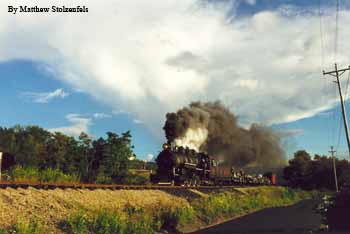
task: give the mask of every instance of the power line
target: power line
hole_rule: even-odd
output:
[[[322,4],[322,0],[319,0],[318,3],[319,28],[320,40],[320,66],[322,71],[325,67],[325,45],[324,41],[325,41],[324,37],[325,37],[324,33],[323,24],[323,15]],[[332,109],[330,110],[331,114],[330,116],[333,116],[333,122],[329,117],[325,119],[326,123],[327,134],[328,138],[328,142],[332,142],[333,146],[335,144],[334,140],[335,130],[334,126],[332,126],[332,122],[334,125],[335,121],[335,111]],[[324,80],[323,87],[323,91],[324,89],[325,91],[328,86],[326,81]],[[335,99],[337,95],[336,90],[335,88]]]
[[[324,53],[324,43],[323,28],[322,11],[322,4],[321,0],[319,0],[319,23],[320,37],[321,41],[320,39],[321,55],[321,67],[323,70],[324,66],[324,56],[325,58]]]
[[[339,19],[339,4],[340,6],[339,0],[336,0],[336,17],[335,34],[335,38],[334,53],[334,57],[335,61],[337,61],[338,45],[338,37],[339,31],[338,27]]]

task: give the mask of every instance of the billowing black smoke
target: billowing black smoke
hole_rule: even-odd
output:
[[[206,152],[216,159],[235,166],[240,167],[248,166],[277,167],[285,164],[284,153],[281,147],[279,137],[271,130],[253,123],[249,130],[239,127],[237,123],[237,117],[219,102],[211,103],[212,102],[205,103],[195,102],[174,113],[168,113],[166,116],[166,122],[164,128],[168,142],[173,144],[187,146]]]

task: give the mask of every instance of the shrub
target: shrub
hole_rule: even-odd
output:
[[[58,169],[47,168],[47,169],[40,171],[40,181],[43,182],[79,182],[79,178],[77,175],[71,174],[65,174],[61,171]]]
[[[143,212],[137,214],[133,214],[133,215],[128,217],[128,221],[127,224],[126,233],[135,234],[154,234],[154,230],[159,230],[160,226],[158,226],[154,225],[154,219],[150,215]]]
[[[150,182],[149,178],[146,178],[145,176],[130,174],[129,175],[125,177],[123,181],[125,184],[140,185],[145,185],[149,183]]]
[[[88,220],[87,216],[80,213],[74,214],[62,223],[61,228],[65,233],[76,234],[88,233],[101,234],[154,234],[156,230],[160,230],[162,228],[168,230],[176,230],[177,226],[190,222],[194,216],[194,210],[190,207],[186,207],[180,208],[159,210],[155,216],[152,212],[146,212],[141,208],[137,208],[130,206],[125,209],[121,212],[116,212],[108,210],[102,210]]]
[[[204,222],[211,223],[217,219],[224,218],[228,218],[250,212],[254,210],[270,207],[289,205],[306,198],[313,196],[312,193],[295,190],[288,188],[274,188],[272,189],[268,188],[251,189],[247,189],[247,194],[240,194],[229,192],[214,194],[206,198],[201,198],[194,200],[191,204],[195,211]]]
[[[126,229],[125,225],[125,221],[116,213],[109,211],[102,211],[97,215],[93,221],[92,226],[92,232],[96,234],[120,234],[125,233],[125,229]]]
[[[15,181],[19,181],[46,182],[79,182],[79,177],[76,175],[65,174],[61,171],[59,169],[55,169],[49,168],[39,171],[37,168],[29,167],[15,166],[10,172],[11,179]]]
[[[61,223],[61,227],[66,233],[75,234],[83,234],[87,233],[88,229],[88,225],[89,221],[85,214],[84,216],[83,213],[79,212],[80,213],[73,214],[66,220]]]
[[[188,206],[184,206],[182,207],[178,207],[168,210],[161,210],[160,213],[161,228],[168,230],[175,230],[178,226],[182,226],[192,221],[194,217],[194,211],[192,207]]]
[[[22,220],[20,220],[11,228],[10,229],[9,233],[18,234],[39,234],[46,233],[45,227],[39,222],[35,220],[26,221]]]
[[[112,178],[108,176],[106,176],[101,173],[100,172],[97,176],[96,181],[97,184],[111,184],[112,182]]]
[[[37,168],[29,167],[24,168],[24,167],[16,165],[10,172],[10,176],[12,180],[19,181],[39,181],[39,176],[40,178],[39,171]]]

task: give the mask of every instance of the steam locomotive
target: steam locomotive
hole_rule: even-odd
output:
[[[206,185],[264,185],[275,184],[275,177],[273,174],[255,175],[246,174],[242,169],[237,169],[221,163],[212,158],[207,154],[203,152],[197,152],[191,149],[182,147],[173,147],[169,144],[163,144],[163,149],[159,154],[156,161],[158,167],[156,175],[152,178],[153,182],[162,183],[170,183],[176,185],[185,185],[189,186]]]

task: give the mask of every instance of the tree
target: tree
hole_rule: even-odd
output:
[[[82,180],[86,182],[91,181],[92,177],[91,172],[92,165],[94,157],[93,152],[92,144],[92,140],[86,133],[82,132],[79,137],[80,160],[79,167],[79,173],[81,177]]]
[[[92,142],[94,158],[93,159],[91,169],[91,176],[92,180],[96,180],[99,171],[101,171],[101,175],[104,176],[104,168],[100,167],[103,165],[104,156],[106,155],[106,151],[107,147],[106,146],[106,142],[103,138],[99,138],[99,139]]]
[[[49,138],[47,143],[46,146],[46,154],[43,159],[41,166],[41,168],[51,168],[63,170],[66,170],[67,166],[67,152],[69,152],[68,148],[71,142],[72,138],[61,133],[57,132],[56,132]]]
[[[294,154],[294,158],[290,160],[289,161],[289,166],[285,167],[283,174],[284,179],[286,179],[291,186],[296,187],[307,187],[308,183],[308,181],[310,178],[312,174],[312,170],[311,159],[310,155],[304,150],[299,150]]]
[[[331,157],[323,156],[316,154],[312,161],[310,156],[307,152],[302,150],[303,151],[298,151],[294,154],[294,158],[289,161],[289,165],[284,169],[284,178],[286,179],[290,186],[303,188],[304,189],[324,189],[335,190],[335,184],[333,168],[333,160]],[[350,185],[350,163],[346,160],[335,160],[337,171],[337,177],[339,186],[341,187],[347,184]]]
[[[128,174],[129,158],[132,154],[131,135],[129,131],[122,133],[120,137],[117,133],[108,132],[106,139],[100,138],[94,141],[85,133],[81,133],[78,139],[58,132],[52,133],[37,126],[30,126],[24,127],[17,125],[11,128],[0,128],[0,151],[4,152],[8,155],[13,155],[11,163],[6,155],[3,159],[8,161],[3,165],[19,165],[23,167],[33,167],[41,170],[50,168],[59,170],[68,174],[78,174],[82,182],[91,182],[95,181],[99,173],[104,177],[108,177],[110,182],[122,182]]]
[[[133,155],[131,143],[131,135],[129,131],[122,134],[122,137],[119,137],[117,134],[110,132],[107,133],[107,138],[104,149],[103,160],[103,165],[99,166],[104,169],[103,170],[105,176],[110,177],[113,182],[122,182],[128,174],[128,168],[129,156]]]

